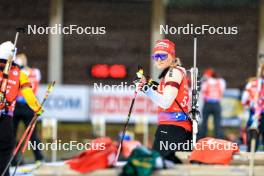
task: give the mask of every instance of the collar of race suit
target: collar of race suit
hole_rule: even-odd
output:
[[[160,74],[158,78],[159,79],[161,79],[165,77],[170,68],[171,67],[168,67],[164,69]]]
[[[158,77],[158,79],[160,79],[164,78],[171,67],[170,66],[164,69],[163,70]],[[178,66],[174,67],[177,68],[177,67]]]

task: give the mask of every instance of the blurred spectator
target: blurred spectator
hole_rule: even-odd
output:
[[[208,119],[210,115],[213,115],[214,121],[214,133],[216,138],[223,138],[223,133],[221,127],[221,107],[220,102],[223,96],[226,87],[226,83],[224,79],[222,78],[218,78],[216,75],[215,71],[211,68],[207,69],[206,69],[203,75],[204,79],[203,83],[202,81],[201,91],[204,102],[204,105],[202,111],[202,121],[199,138],[200,137],[202,138],[207,136]]]
[[[256,143],[256,148],[258,148],[259,144],[259,140],[260,134],[262,137],[262,143],[264,146],[264,83],[264,64],[260,66],[258,73],[258,78],[254,77],[249,79],[242,96],[242,103],[249,111],[249,117],[246,124],[247,138],[247,150],[250,151],[250,138],[248,130],[253,124],[255,115],[257,116],[259,133],[258,136],[257,145]]]

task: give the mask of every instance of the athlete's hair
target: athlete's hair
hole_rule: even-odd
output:
[[[171,62],[170,67],[182,66],[182,65],[181,61],[179,57],[174,57],[172,54],[173,59],[172,64]]]
[[[178,57],[176,57],[176,62],[178,66],[182,66],[182,63],[180,58]]]
[[[210,67],[208,68],[205,70],[204,69],[203,75],[204,77],[208,77],[217,78],[218,77],[214,69]]]

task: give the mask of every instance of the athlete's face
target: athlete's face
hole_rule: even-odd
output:
[[[155,58],[155,64],[158,69],[164,69],[168,67],[172,64],[174,57],[172,55],[165,51],[158,51],[160,50],[156,51],[153,54],[153,56],[157,56]],[[161,57],[160,59],[159,57],[159,53]]]

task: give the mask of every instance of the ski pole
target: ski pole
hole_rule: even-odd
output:
[[[117,163],[122,147],[123,141],[125,136],[125,132],[126,133],[130,118],[134,105],[136,97],[137,97],[137,90],[135,90],[133,99],[132,100],[129,110],[129,111],[126,121],[125,125],[123,129],[121,139],[118,147],[117,154],[115,159],[115,163]],[[139,71],[137,72],[137,76],[138,78],[142,78],[143,76],[143,71],[142,67],[139,66]]]
[[[22,160],[23,156],[24,153],[27,147],[27,145],[32,135],[35,128],[37,121],[37,117],[38,117],[35,113],[35,117],[34,115],[32,122],[34,119],[34,122],[33,122],[29,132],[27,136],[26,140],[22,149],[22,153],[20,158],[15,168],[15,170],[13,174],[14,175],[17,169],[17,168]],[[53,87],[54,87],[55,82],[53,82],[50,88],[50,84],[48,87],[49,92],[45,94],[45,96],[43,102],[42,101],[41,106],[43,106],[48,97],[49,93],[51,92]]]
[[[35,128],[35,127],[37,120],[33,123],[33,126],[32,126],[28,135],[25,142],[23,147],[22,150],[21,155],[15,167],[15,169],[12,175],[13,176],[14,176],[17,170],[17,169],[21,162],[23,158],[23,154],[24,154],[27,147],[29,141]]]
[[[29,133],[26,139],[26,142],[24,144],[24,146],[23,146],[21,155],[15,167],[15,169],[12,175],[13,176],[14,176],[17,170],[17,169],[21,162],[23,158],[23,155],[27,147],[27,145],[30,139],[35,128],[36,121],[31,128]]]
[[[22,147],[22,152],[18,162],[13,173],[13,176],[15,175],[17,168],[21,161],[22,161],[23,155],[24,154],[27,147],[29,141],[35,128],[37,121],[38,115],[37,117],[36,113],[33,119],[35,118],[35,120],[34,120],[31,128],[24,144],[23,149]],[[55,81],[53,81],[48,87],[48,88],[42,103],[41,102],[41,107],[43,106],[47,99],[49,95],[49,94],[52,90],[55,84]]]
[[[38,116],[35,112],[35,114],[33,118],[27,128],[19,142],[17,146],[13,152],[13,153],[6,167],[5,168],[5,169],[1,175],[2,176],[4,176],[11,164],[11,163],[17,154],[21,146],[25,139],[26,138],[27,140],[30,139],[29,133],[30,135],[32,129],[32,133],[33,131],[33,127],[35,127],[35,122],[36,124]],[[43,100],[41,104],[41,106],[42,108],[48,98],[49,95],[53,88],[55,84],[55,81],[54,81],[49,84],[47,89]],[[25,143],[23,148],[27,148],[24,146],[26,146],[28,141],[26,142]]]

